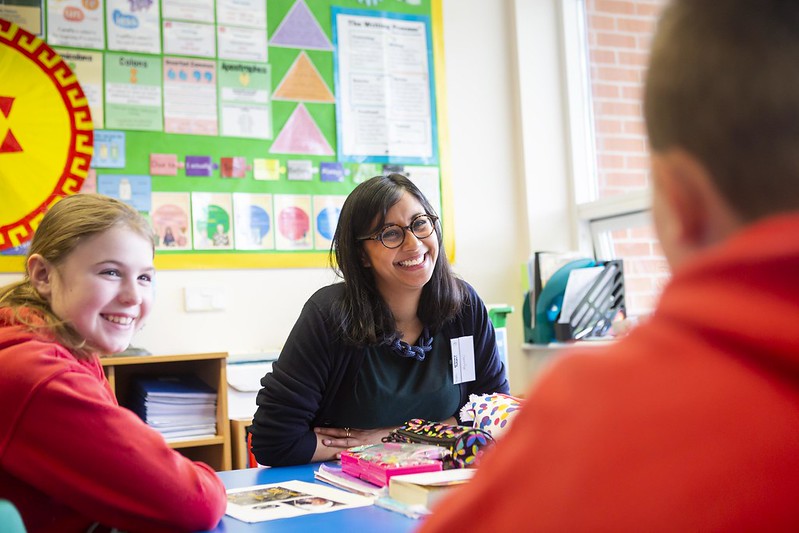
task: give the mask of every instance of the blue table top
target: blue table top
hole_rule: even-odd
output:
[[[364,507],[249,524],[225,515],[213,532],[248,532],[296,532],[313,531],[317,533],[324,532],[347,531],[353,533],[361,531],[380,531],[380,533],[408,533],[420,526],[421,522],[375,506]],[[320,464],[314,464],[275,468],[259,468],[218,472],[220,478],[228,489],[294,480],[318,483],[328,487],[328,485],[315,480],[314,475]]]

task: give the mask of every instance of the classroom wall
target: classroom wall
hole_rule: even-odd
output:
[[[444,0],[444,37],[452,180],[454,192],[455,271],[475,287],[486,303],[508,303],[517,310],[509,319],[509,347],[512,393],[523,393],[527,384],[527,363],[522,354],[522,268],[532,244],[543,245],[569,237],[568,220],[550,215],[538,216],[537,206],[528,217],[527,204],[542,200],[535,195],[564,190],[565,176],[561,122],[557,34],[557,0],[498,0],[488,3],[482,0]],[[159,271],[157,278],[155,308],[145,328],[134,338],[134,344],[160,354],[226,350],[232,354],[278,351],[306,300],[318,288],[336,280],[329,269],[266,269],[260,270]],[[222,294],[227,306],[223,311],[192,313],[184,312],[183,297],[186,287],[210,288]],[[517,54],[517,28],[521,25],[521,44],[535,47],[536,54]],[[20,278],[16,275],[1,274],[0,285]],[[552,210],[554,202],[546,202],[546,210]]]
[[[450,145],[455,221],[455,271],[474,286],[486,303],[507,303],[519,311],[522,302],[520,264],[526,254],[526,236],[519,151],[513,41],[506,33],[512,16],[512,3],[503,1],[488,10],[480,0],[452,1],[444,0],[444,37],[446,61],[446,87],[450,134]],[[523,369],[519,346],[522,341],[521,314],[509,316],[509,360],[511,386],[521,385],[525,374],[513,371]]]

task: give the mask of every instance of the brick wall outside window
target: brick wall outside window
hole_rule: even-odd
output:
[[[642,113],[642,88],[651,41],[659,14],[667,0],[585,0],[589,70],[591,80],[591,90],[599,198],[642,189],[649,186],[649,161],[646,136]],[[651,227],[638,227],[614,231],[611,235],[616,257],[624,259],[627,304],[630,314],[641,314],[651,310],[663,285],[669,276],[668,268]]]

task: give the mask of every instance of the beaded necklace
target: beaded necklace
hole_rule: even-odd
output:
[[[394,353],[402,357],[410,358],[414,358],[419,361],[423,361],[427,353],[432,350],[432,345],[433,339],[427,327],[425,327],[419,340],[418,346],[413,346],[399,339],[395,339],[390,345]]]

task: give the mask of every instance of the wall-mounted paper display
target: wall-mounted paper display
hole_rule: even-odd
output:
[[[329,250],[332,242],[345,196],[326,196],[318,195],[313,197],[314,220],[315,226],[314,237],[314,248],[321,250]]]
[[[158,239],[157,244],[157,249],[167,251],[192,250],[191,214],[189,193],[179,193],[153,192],[152,200],[151,222]]]
[[[148,212],[151,210],[151,176],[147,175],[98,174],[97,179],[97,192],[104,195],[113,197],[122,201],[134,207],[139,211]]]
[[[95,151],[92,158],[91,166],[95,168],[125,168],[126,162],[125,140],[126,136],[125,132],[121,131],[111,131],[95,130]]]
[[[160,14],[160,0],[106,0],[106,30],[108,37],[108,49],[110,50],[156,54],[161,53]]]
[[[311,203],[311,197],[302,195],[274,195],[275,214],[277,229],[275,235],[277,250],[307,250],[312,248]]]
[[[105,77],[106,127],[113,129],[159,131],[163,130],[162,105],[162,66],[160,57],[140,56],[105,53]]]
[[[103,2],[99,0],[90,1],[82,0],[47,0],[47,7],[47,41],[52,45],[59,45],[80,48],[88,48],[102,50],[105,46],[105,29],[103,17]]]
[[[392,171],[402,171],[421,187],[441,215],[447,249],[452,255],[451,192],[447,174],[446,123],[435,78],[441,78],[442,0],[0,0],[0,18],[12,17],[47,38],[73,72],[84,96],[75,101],[93,137],[94,152],[90,167],[73,170],[62,186],[76,192],[102,191],[130,202],[151,220],[158,238],[155,261],[158,269],[325,267],[343,199],[362,181]],[[11,81],[24,80],[37,89],[48,84],[14,66],[12,80],[0,80],[0,175],[10,168],[2,153],[23,149],[28,153],[44,144],[25,135],[30,119],[22,116],[23,106],[5,99]],[[34,230],[23,225],[13,230],[0,226],[0,246],[13,248]],[[51,110],[52,99],[35,104],[48,123],[37,124],[35,132],[54,131],[50,123],[61,115]],[[18,256],[0,255],[0,272],[21,272],[24,266]],[[0,215],[17,210],[17,201],[7,210],[0,178]],[[39,162],[53,166],[57,158],[42,156]]]
[[[230,194],[206,193],[195,193],[191,194],[194,246],[197,249],[211,250],[216,249],[233,249],[233,232],[232,199]]]
[[[275,181],[280,179],[280,175],[285,172],[285,169],[281,167],[280,160],[274,159],[262,159],[258,158],[253,160],[253,165],[254,179],[259,180],[266,180]]]
[[[274,249],[274,222],[272,202],[272,195],[263,194],[233,193],[233,204],[235,224],[235,248],[241,250],[269,250]]]

